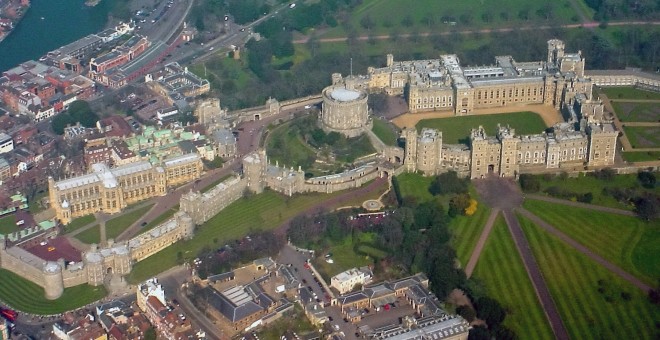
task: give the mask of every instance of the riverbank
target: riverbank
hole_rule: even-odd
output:
[[[0,18],[0,43],[12,33],[18,24],[25,16],[30,7],[29,1],[11,0],[0,0],[0,13],[4,13]]]

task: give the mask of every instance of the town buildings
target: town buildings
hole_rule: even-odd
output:
[[[343,294],[352,290],[359,285],[364,285],[370,283],[373,275],[371,271],[368,267],[363,267],[359,268],[353,268],[340,273],[332,277],[330,286],[335,289],[340,293],[338,294]]]

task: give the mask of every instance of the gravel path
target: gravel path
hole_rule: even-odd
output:
[[[501,210],[497,208],[493,208],[490,214],[483,230],[474,249],[468,262],[465,268],[466,277],[470,278],[475,268],[479,258],[482,252],[487,239],[492,229],[495,220],[500,211]]]
[[[575,202],[568,200],[555,198],[541,195],[537,194],[527,194],[526,197],[528,199],[538,200],[553,203],[561,204],[575,207],[616,214],[628,216],[637,216],[634,212],[626,210],[595,205],[579,202]]]
[[[541,228],[554,235],[564,242],[590,258],[610,271],[644,291],[647,292],[651,289],[651,287],[619,267],[601,257],[586,247],[571,238],[562,232],[530,212],[522,208],[517,210],[522,215],[529,219]]]
[[[521,228],[518,220],[512,210],[507,209],[502,212],[514,240],[515,245],[522,259],[528,275],[531,280],[535,290],[550,324],[556,339],[569,339],[568,334],[548,288],[528,243]]]

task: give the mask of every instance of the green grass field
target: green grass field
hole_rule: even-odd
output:
[[[519,217],[524,232],[570,336],[573,339],[654,339],[659,334],[654,322],[660,319],[660,309],[649,302],[645,293],[602,267],[553,236],[548,234],[526,219]],[[624,298],[627,294],[629,299]]]
[[[380,250],[367,245],[374,242],[375,235],[371,233],[361,233],[359,240],[354,240],[351,236],[347,237],[340,243],[330,246],[328,252],[332,254],[333,264],[325,262],[325,253],[320,254],[314,261],[315,267],[324,278],[329,281],[331,277],[339,273],[352,268],[370,265],[374,265],[374,257],[362,255],[356,252],[356,242],[359,247],[366,246],[372,249],[367,249],[366,254],[373,250],[384,257],[387,254]]]
[[[4,234],[5,235],[13,232],[18,230],[18,228],[16,225],[16,219],[14,214],[10,214],[1,218],[0,219],[0,234]]]
[[[288,198],[271,191],[265,191],[264,193],[234,202],[203,225],[197,228],[193,239],[189,241],[180,241],[142,261],[135,264],[128,278],[130,283],[138,283],[177,264],[177,253],[181,252],[183,260],[190,260],[196,257],[199,251],[206,247],[215,247],[223,244],[227,241],[240,238],[253,231],[273,229],[285,221],[319,202],[343,193],[339,192],[331,194],[303,194]]]
[[[593,211],[588,209],[583,209],[552,203],[527,199],[523,205],[528,210],[596,253],[651,285],[655,284],[660,276],[660,257],[654,255],[660,254],[660,225],[654,225],[643,221],[639,218]],[[646,242],[640,244],[643,238]]]
[[[179,210],[179,205],[177,204],[176,206],[165,212],[157,217],[146,225],[140,230],[143,232],[149,230],[155,227],[169,219]]]
[[[462,266],[468,265],[467,264],[479,237],[484,227],[490,213],[490,208],[479,202],[477,210],[472,216],[465,216],[459,215],[452,219],[449,224],[449,228],[452,232],[452,245],[456,250],[458,258]],[[475,198],[476,194],[471,193],[471,197]]]
[[[509,125],[514,128],[517,135],[532,134],[537,134],[542,132],[547,128],[541,117],[535,113],[526,111],[524,112],[519,112],[502,114],[486,115],[447,118],[423,120],[417,124],[417,130],[426,127],[441,130],[443,135],[443,143],[452,144],[460,143],[467,144],[469,140],[469,136],[471,129],[483,126],[487,134],[495,136],[498,124],[505,125]]]
[[[625,133],[633,148],[660,148],[660,127],[638,127],[624,126]]]
[[[602,189],[609,188],[614,188],[627,189],[634,188],[639,191],[660,193],[660,185],[653,189],[646,189],[638,185],[637,174],[629,174],[627,175],[617,175],[611,180],[606,181],[598,179],[592,176],[588,176],[580,175],[579,177],[562,179],[559,177],[554,177],[547,181],[543,176],[538,176],[541,180],[541,192],[550,187],[556,187],[579,194],[584,194],[590,192],[593,194],[593,204],[622,209],[633,210],[635,207],[629,204],[620,203],[612,197],[604,194]]]
[[[120,234],[134,223],[148,212],[153,206],[153,204],[149,204],[149,205],[142,207],[130,212],[110,220],[106,222],[106,235],[107,239],[114,239]]]
[[[76,235],[75,238],[84,243],[89,244],[99,244],[100,242],[100,226],[101,225],[97,224],[90,228]]]
[[[630,162],[642,162],[655,161],[660,160],[660,151],[655,152],[651,151],[647,152],[623,152],[622,155],[625,161]]]
[[[377,137],[384,143],[390,146],[396,146],[397,144],[398,135],[395,131],[393,126],[389,123],[383,120],[379,119],[373,119],[373,126],[372,130]]]
[[[71,223],[67,224],[64,228],[64,232],[66,233],[70,233],[95,221],[96,219],[94,215],[88,215],[80,217],[79,217],[71,221]]]
[[[0,269],[0,299],[11,307],[24,312],[42,315],[51,315],[78,308],[102,298],[107,294],[104,286],[94,287],[85,284],[72,287],[65,289],[62,296],[56,300],[45,300],[43,288],[5,269]]]
[[[625,122],[658,122],[660,119],[660,101],[656,103],[646,103],[624,102],[613,101],[612,104],[620,121]]]
[[[366,0],[358,7],[352,11],[348,26],[359,34],[385,34],[394,30],[401,31],[448,31],[452,29],[466,29],[476,27],[499,27],[506,26],[559,23],[573,23],[578,22],[579,18],[567,0],[560,0],[549,5],[541,1],[507,0],[496,2],[486,2],[479,0],[469,0],[457,2],[441,2],[430,0],[418,0],[412,3],[393,0]],[[340,26],[330,30],[326,36],[339,36],[345,33],[345,28]]]
[[[624,99],[629,99],[660,100],[660,93],[648,91],[643,90],[632,87],[604,87],[599,90],[605,93],[607,97],[611,100]]]
[[[553,339],[553,333],[532,285],[503,217],[500,215],[496,220],[489,238],[486,243],[473,275],[484,284],[489,295],[497,299],[507,311],[507,315],[504,324],[513,330],[520,338],[539,339]]]
[[[433,195],[429,191],[428,189],[433,180],[433,177],[425,177],[419,174],[413,173],[403,173],[400,175],[396,176],[401,194],[401,198],[412,197],[418,201],[416,202],[425,202],[434,199]]]

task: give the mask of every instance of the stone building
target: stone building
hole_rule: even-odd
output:
[[[591,81],[585,77],[584,70],[585,60],[580,51],[576,53],[566,53],[564,44],[561,40],[553,39],[548,41],[548,52],[546,61],[519,62],[510,56],[497,56],[493,65],[469,67],[461,66],[459,58],[455,55],[442,55],[437,59],[402,61],[394,61],[394,56],[388,53],[386,66],[381,68],[369,67],[366,75],[344,79],[339,75],[333,75],[333,84],[338,85],[344,84],[373,92],[382,92],[392,95],[405,95],[410,113],[441,110],[453,111],[457,115],[471,114],[476,109],[531,104],[542,104],[551,105],[559,109],[565,103],[572,103],[574,94],[583,93],[591,100]]]
[[[165,195],[168,187],[191,181],[201,177],[202,163],[198,155],[194,154],[189,154],[168,159],[161,164],[156,166],[146,161],[133,163],[110,169],[106,164],[99,163],[91,165],[92,171],[88,174],[58,181],[49,177],[49,197],[58,219],[64,224],[68,224],[74,218],[100,212],[112,214],[120,212],[124,208],[129,205],[152,197]]]
[[[321,113],[319,117],[321,127],[327,132],[338,132],[349,138],[361,135],[371,124],[367,102],[368,96],[364,91],[346,86],[335,85],[325,88],[322,93],[323,101],[323,105]]]

